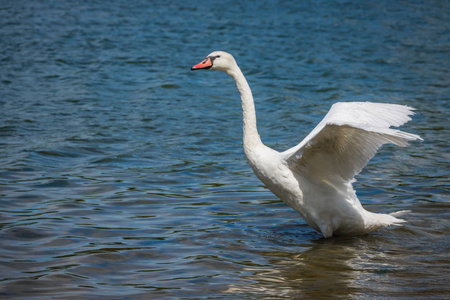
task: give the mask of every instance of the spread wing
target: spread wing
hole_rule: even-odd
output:
[[[352,180],[364,167],[382,145],[388,143],[404,146],[408,145],[408,141],[421,139],[420,136],[389,128],[393,126],[397,127],[409,121],[414,109],[406,106],[391,104],[385,104],[366,102],[343,102],[334,104],[324,118],[308,136],[298,145],[282,153],[290,168],[313,180],[327,180],[334,181],[340,179],[346,181]]]

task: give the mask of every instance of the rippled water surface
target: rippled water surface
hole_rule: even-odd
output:
[[[0,12],[0,297],[6,299],[22,298],[37,299],[289,299],[352,298],[441,299],[449,297],[449,132],[450,6],[448,1],[263,1],[248,3],[233,0],[217,2],[187,1],[1,1]],[[384,146],[357,179],[356,188],[364,206],[375,213],[411,209],[404,227],[381,230],[367,236],[323,239],[292,210],[274,196],[253,176],[242,150],[241,110],[238,93],[231,79],[218,72],[190,72],[190,67],[214,50],[227,50],[235,56],[254,91],[260,134],[266,144],[280,151],[297,144],[322,118],[333,103],[340,101],[368,101],[404,104],[417,108],[417,115],[402,129],[422,136],[424,140],[405,148]]]

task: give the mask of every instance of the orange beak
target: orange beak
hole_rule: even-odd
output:
[[[212,67],[212,62],[210,58],[208,57],[200,63],[191,67],[191,70],[208,69]]]

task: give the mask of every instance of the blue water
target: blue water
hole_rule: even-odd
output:
[[[0,10],[0,299],[59,299],[329,299],[443,299],[449,296],[449,203],[450,27],[450,1],[261,1],[256,3],[231,0],[218,2],[200,1],[2,1]],[[274,196],[253,176],[242,150],[242,124],[239,97],[231,78],[219,72],[191,72],[189,68],[215,49],[232,52],[251,85],[255,98],[260,134],[267,145],[281,151],[299,143],[322,118],[333,103],[340,101],[370,101],[403,104],[417,108],[417,114],[402,129],[422,136],[424,142],[414,142],[407,148],[384,146],[358,177],[355,187],[364,206],[375,213],[411,209],[404,227],[381,230],[366,236],[323,239],[292,210]]]

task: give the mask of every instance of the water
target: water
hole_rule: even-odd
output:
[[[349,1],[267,1],[252,3],[230,0],[217,3],[197,1],[33,1],[3,1],[0,6],[0,240],[0,297],[38,299],[239,299],[348,298],[448,299],[449,235],[449,93],[450,6],[448,1],[369,2]],[[237,92],[230,78],[218,72],[192,72],[188,69],[214,50],[227,50],[235,56],[255,93],[260,134],[266,144],[280,151],[297,144],[322,118],[333,103],[340,101],[367,101],[398,103],[416,107],[419,111],[403,130],[421,135],[425,142],[414,142],[408,149],[385,145],[357,179],[356,188],[364,207],[377,213],[409,209],[408,224],[401,228],[381,230],[367,236],[324,239],[274,196],[253,176],[242,151],[241,109]]]

